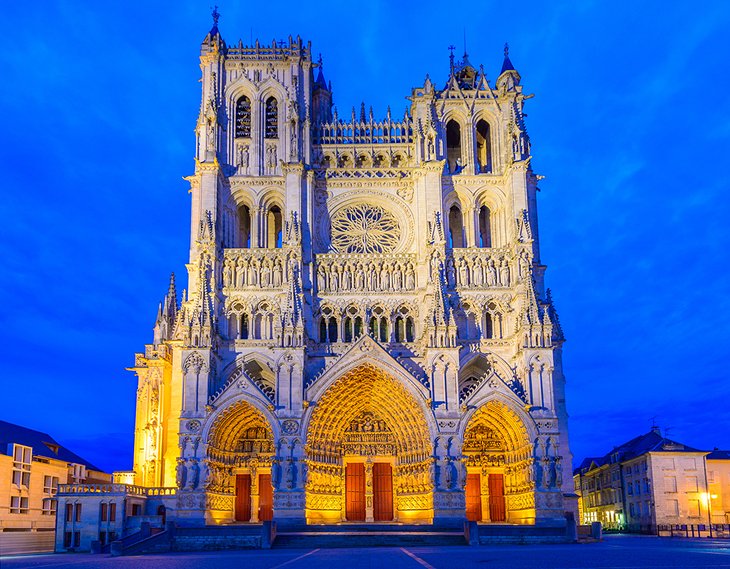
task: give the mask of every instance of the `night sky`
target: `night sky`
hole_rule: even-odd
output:
[[[697,448],[730,448],[730,353],[729,188],[727,168],[730,145],[729,7],[726,2],[502,2],[419,2],[417,7],[396,7],[396,2],[320,3],[219,2],[221,32],[228,44],[300,35],[323,55],[325,76],[332,82],[335,104],[344,116],[363,100],[381,118],[389,104],[400,117],[412,87],[422,85],[427,72],[438,86],[446,84],[450,43],[462,54],[465,35],[471,63],[483,63],[492,85],[499,72],[505,40],[526,92],[537,95],[525,105],[536,173],[543,175],[539,204],[542,256],[567,340],[564,349],[571,445],[577,462],[649,430],[653,418],[674,439]],[[179,274],[179,291],[186,285],[190,203],[184,176],[193,173],[194,130],[200,99],[198,46],[211,26],[210,2],[43,2],[5,2],[0,27],[3,198],[1,203],[0,338],[3,348],[1,419],[47,432],[82,456],[108,470],[131,469],[136,378],[124,368],[152,337],[152,325],[171,270]]]

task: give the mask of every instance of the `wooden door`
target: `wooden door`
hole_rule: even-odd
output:
[[[346,519],[349,521],[365,521],[366,517],[365,490],[365,472],[364,463],[350,463],[346,465],[345,487],[346,499]]]
[[[481,476],[478,472],[473,474],[467,474],[466,489],[466,517],[468,521],[482,521],[481,487]]]
[[[251,518],[251,478],[250,474],[238,474],[236,477],[235,515],[235,521],[249,522]]]
[[[393,497],[392,474],[392,469],[390,463],[374,463],[373,468],[374,516],[374,521],[393,521]]]
[[[273,518],[273,488],[271,482],[271,474],[259,474],[259,504],[258,517],[259,521],[271,521]]]
[[[504,492],[504,483],[502,474],[488,474],[489,499],[490,519],[493,522],[502,522],[506,521],[506,508]]]

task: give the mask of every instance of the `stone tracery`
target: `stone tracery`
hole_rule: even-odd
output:
[[[389,253],[394,250],[400,239],[400,230],[398,222],[394,215],[381,206],[363,203],[358,203],[338,211],[333,215],[330,223],[331,227],[331,244],[334,250],[340,253],[359,253],[363,254],[378,253]]]

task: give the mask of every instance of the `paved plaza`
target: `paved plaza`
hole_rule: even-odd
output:
[[[421,569],[426,568],[443,569],[475,567],[486,568],[532,569],[618,569],[631,568],[652,569],[679,568],[686,569],[723,567],[730,568],[730,540],[663,538],[641,536],[608,536],[602,543],[563,545],[519,546],[374,548],[362,549],[317,549],[194,553],[115,558],[85,554],[70,554],[0,557],[0,568],[5,569],[36,568],[62,569],[81,568],[130,569],[142,566],[151,569],[211,569],[242,568],[271,569],[324,568],[345,567],[349,569],[376,568]]]

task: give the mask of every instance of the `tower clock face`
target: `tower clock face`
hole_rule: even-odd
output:
[[[400,240],[400,229],[397,219],[392,213],[380,206],[361,203],[346,208],[335,213],[331,221],[331,240],[332,246],[338,253],[390,253],[395,249]]]

